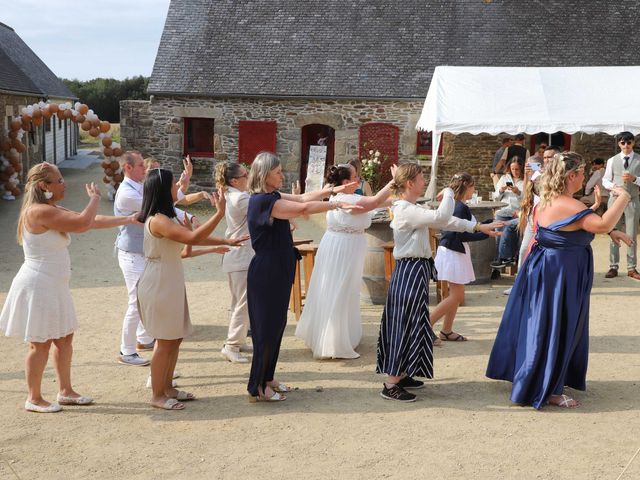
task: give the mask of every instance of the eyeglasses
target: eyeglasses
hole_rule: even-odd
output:
[[[624,145],[630,145],[634,144],[634,141],[632,140],[621,140],[620,139],[619,144]]]

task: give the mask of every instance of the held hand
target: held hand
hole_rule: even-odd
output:
[[[223,212],[225,211],[226,205],[226,199],[223,188],[219,188],[217,192],[217,194],[218,200],[217,200],[215,205],[218,211]]]
[[[90,198],[98,198],[98,200],[101,196],[100,192],[98,188],[94,182],[89,183],[91,184],[86,184],[85,186],[87,193]]]
[[[630,246],[634,243],[632,237],[623,232],[617,230],[613,230],[609,235],[612,241],[618,246],[620,246],[622,242],[629,246]]]

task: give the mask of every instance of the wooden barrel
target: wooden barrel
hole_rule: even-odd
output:
[[[361,287],[361,300],[369,304],[384,304],[387,296],[388,284],[385,279],[384,262],[384,255],[383,244],[393,239],[393,233],[389,225],[389,219],[382,221],[376,221],[366,230],[365,235],[367,243],[362,282]]]

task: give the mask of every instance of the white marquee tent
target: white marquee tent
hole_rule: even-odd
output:
[[[433,140],[431,179],[426,197],[434,197],[437,174],[437,154],[441,133],[486,133],[496,135],[503,132],[511,134],[561,131],[567,133],[583,132],[589,134],[604,132],[612,135],[626,130],[636,134],[640,133],[640,96],[636,94],[640,84],[640,66],[615,67],[462,67],[439,66],[435,69],[417,129],[432,132]]]

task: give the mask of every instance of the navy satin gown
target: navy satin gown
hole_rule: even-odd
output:
[[[513,382],[511,400],[516,403],[533,405],[537,410],[547,403],[550,396],[563,394],[564,385],[579,390],[585,390],[588,355],[588,324],[590,295],[593,279],[593,256],[590,244],[595,235],[583,230],[567,231],[559,230],[593,212],[588,208],[566,219],[558,221],[546,227],[537,227],[536,242],[517,276],[507,303],[489,360],[486,374],[489,378]]]
[[[281,198],[278,191],[270,193],[255,193],[250,196],[247,217],[252,246],[256,253],[250,264],[247,276],[247,299],[254,350],[248,387],[248,392],[253,396],[258,396],[258,386],[264,391],[267,383],[273,380],[281,343],[287,320],[288,304],[295,273],[297,253],[294,248],[289,221],[270,217],[275,202]]]

